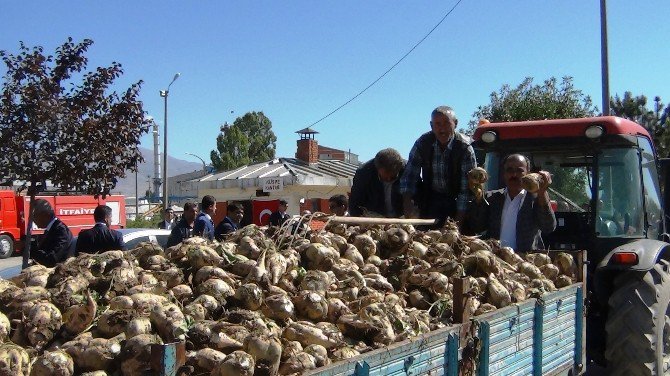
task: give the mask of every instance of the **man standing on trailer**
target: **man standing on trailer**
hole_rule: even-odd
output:
[[[506,188],[485,193],[486,199],[478,198],[472,201],[468,210],[466,221],[467,227],[479,233],[485,231],[488,238],[500,239],[502,246],[508,246],[519,252],[526,252],[545,248],[541,237],[542,233],[547,234],[553,232],[556,227],[556,219],[550,204],[549,196],[547,190],[552,181],[549,173],[541,170],[542,180],[539,189],[536,193],[527,192],[523,187],[521,178],[530,171],[530,164],[528,159],[520,154],[511,154],[503,160],[503,172]]]
[[[437,225],[441,227],[448,216],[460,223],[464,218],[468,202],[471,196],[467,184],[467,173],[476,166],[475,154],[469,138],[455,131],[458,121],[454,110],[448,106],[439,106],[432,111],[430,124],[431,131],[423,134],[415,143],[410,152],[408,161],[400,182],[400,190],[403,196],[404,217],[411,218],[416,217],[415,206],[419,208],[419,213],[422,218],[434,218],[438,220]]]
[[[401,156],[395,149],[389,148],[379,151],[374,158],[362,165],[355,173],[349,201],[349,211],[351,216],[382,216],[392,218],[396,218],[402,215],[403,205],[399,179],[405,167],[405,162]]]

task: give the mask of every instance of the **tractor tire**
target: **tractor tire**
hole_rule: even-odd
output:
[[[645,375],[662,375],[667,373],[670,359],[670,313],[668,308],[670,301],[670,262],[660,259],[653,268],[646,272],[623,272],[614,279],[613,292],[609,299],[609,308],[606,329],[607,336],[605,356],[607,360],[608,375],[640,376]]]
[[[5,259],[13,255],[14,251],[14,242],[12,238],[10,236],[6,235],[0,235],[0,259]]]

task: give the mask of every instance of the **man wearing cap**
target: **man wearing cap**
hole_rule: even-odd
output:
[[[163,229],[172,229],[174,224],[174,213],[172,208],[168,207],[169,208],[165,208],[162,212],[163,220],[158,224],[158,228]]]
[[[423,134],[415,143],[411,149],[406,167],[400,181],[400,190],[403,195],[403,207],[404,215],[409,218],[417,217],[415,207],[419,208],[419,215],[424,218],[434,218],[438,220],[437,225],[442,227],[447,216],[461,223],[464,217],[471,194],[468,189],[467,178],[467,173],[476,166],[475,154],[471,144],[470,138],[455,131],[458,121],[453,109],[448,106],[439,106],[432,111],[430,125],[432,130]]]

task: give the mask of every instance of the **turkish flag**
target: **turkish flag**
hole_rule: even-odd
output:
[[[270,215],[275,211],[278,210],[279,200],[273,200],[263,201],[254,200],[252,203],[253,219],[253,223],[260,226],[267,225],[269,224]]]

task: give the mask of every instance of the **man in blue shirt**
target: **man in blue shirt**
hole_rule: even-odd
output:
[[[458,122],[454,110],[447,106],[438,106],[431,114],[431,131],[424,134],[416,141],[410,152],[409,158],[400,182],[400,191],[403,195],[404,216],[409,218],[416,217],[414,206],[418,207],[420,216],[424,218],[434,218],[438,220],[437,225],[442,226],[448,216],[461,223],[464,218],[470,196],[467,183],[467,173],[476,166],[475,154],[469,138],[455,131]]]
[[[216,211],[216,199],[210,195],[203,196],[201,203],[201,211],[196,218],[194,225],[193,232],[194,236],[200,236],[214,241],[214,225],[212,217]]]

